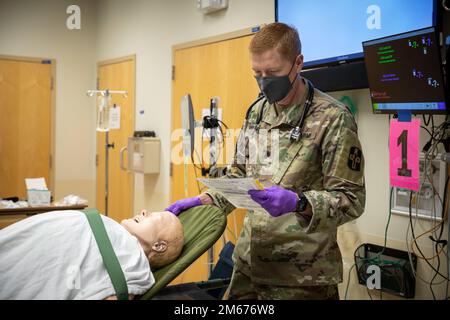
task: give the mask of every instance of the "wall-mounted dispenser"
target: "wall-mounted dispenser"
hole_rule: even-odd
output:
[[[152,174],[156,174],[160,172],[160,153],[161,143],[159,138],[139,137],[130,137],[128,140],[128,145],[120,150],[120,166],[122,170],[136,172],[134,173]],[[124,156],[126,150],[128,154],[127,168],[124,164]]]

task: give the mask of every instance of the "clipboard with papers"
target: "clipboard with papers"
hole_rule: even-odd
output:
[[[252,210],[265,211],[259,204],[252,199],[248,193],[249,190],[263,190],[264,186],[255,178],[242,178],[222,179],[218,178],[214,179],[198,178],[199,183],[200,182],[210,189],[218,192],[224,196],[227,200],[237,208]]]

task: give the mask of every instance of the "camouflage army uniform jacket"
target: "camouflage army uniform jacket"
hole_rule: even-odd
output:
[[[305,104],[307,88],[304,95],[293,105],[277,111],[277,107],[266,102],[260,127],[270,130],[279,129],[279,167],[272,177],[272,183],[305,195],[312,207],[313,214],[311,220],[293,212],[274,218],[266,212],[248,211],[244,220],[244,225],[233,255],[234,266],[251,278],[254,283],[283,286],[299,286],[332,285],[342,282],[342,274],[343,270],[341,254],[337,242],[337,227],[360,216],[363,212],[365,203],[364,161],[357,133],[357,127],[353,116],[344,105],[327,94],[315,89],[313,103],[305,119],[302,138],[297,142],[291,142],[289,138],[290,132],[297,122]],[[235,208],[217,192],[209,190],[208,193],[217,205],[228,214]],[[236,157],[224,178],[246,177],[246,166],[236,163]],[[249,116],[248,123],[255,123],[265,99],[254,106]]]

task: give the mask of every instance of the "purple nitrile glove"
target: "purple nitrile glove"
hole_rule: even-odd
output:
[[[181,199],[172,204],[167,208],[166,207],[165,211],[169,211],[178,216],[181,212],[193,207],[202,205],[202,203],[199,196],[196,197]]]
[[[254,201],[258,203],[267,211],[274,217],[278,217],[284,214],[295,211],[297,206],[298,197],[296,193],[278,186],[274,186],[261,190],[249,190],[248,193]]]

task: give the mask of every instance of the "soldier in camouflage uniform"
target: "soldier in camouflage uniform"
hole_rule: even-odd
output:
[[[281,23],[273,23],[262,29],[254,38],[250,47],[253,66],[259,85],[265,97],[253,106],[249,112],[239,139],[234,161],[227,171],[225,178],[253,176],[270,179],[271,188],[252,193],[252,198],[266,210],[249,211],[245,217],[243,229],[233,254],[234,268],[229,291],[229,299],[339,299],[337,286],[342,280],[343,264],[337,241],[337,227],[360,216],[363,212],[365,203],[364,162],[355,121],[346,106],[321,91],[314,89],[314,97],[301,128],[301,138],[297,141],[290,139],[292,129],[296,126],[304,108],[310,84],[299,75],[303,62],[300,43],[296,30]],[[257,132],[262,130],[278,132],[278,166],[274,167],[272,162],[249,163],[249,146],[253,137],[244,135],[255,128]],[[198,197],[179,201],[166,209],[176,213],[193,206],[212,202],[228,214],[234,210],[234,206],[218,193],[210,190]],[[269,90],[278,87],[262,80],[285,74],[290,67],[288,78],[289,87],[277,94]],[[301,198],[306,200],[300,211],[298,204]],[[269,143],[267,154],[276,149]],[[293,48],[286,45],[286,41],[294,42]],[[292,55],[295,60],[292,65]]]

